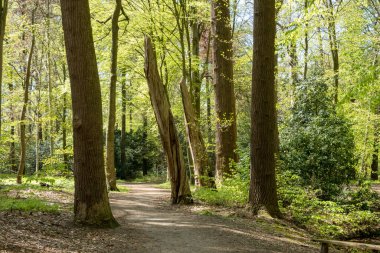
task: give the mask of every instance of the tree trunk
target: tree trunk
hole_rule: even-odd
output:
[[[125,180],[126,176],[126,107],[127,99],[126,80],[126,74],[124,70],[123,72],[122,89],[121,93],[122,97],[122,108],[121,127],[121,139],[120,143],[121,157],[121,166],[122,174]]]
[[[305,36],[304,41],[305,45],[304,52],[304,66],[303,79],[305,80],[307,79],[308,69],[308,63],[309,45],[309,35],[308,31],[309,27],[308,19],[305,24]],[[306,17],[308,13],[308,7],[309,9],[308,2],[310,0],[304,0],[304,13]]]
[[[112,32],[111,67],[111,79],[110,84],[109,107],[109,113],[107,134],[106,151],[106,166],[107,178],[108,186],[111,191],[117,191],[116,180],[115,157],[115,132],[116,110],[116,89],[117,75],[118,36],[119,29],[118,22],[121,10],[121,0],[116,0],[115,8],[112,19]]]
[[[168,169],[171,185],[171,200],[173,204],[182,203],[192,203],[192,198],[190,190],[188,178],[186,174],[185,163],[184,165],[183,155],[178,136],[167,93],[159,75],[157,64],[156,55],[150,37],[145,37],[145,73],[149,89],[151,101],[155,114],[163,147],[165,151],[168,165]]]
[[[22,178],[25,172],[26,149],[26,113],[27,107],[29,100],[29,90],[31,75],[31,69],[32,59],[34,51],[35,45],[35,36],[33,31],[31,44],[27,64],[26,73],[24,81],[24,94],[23,105],[20,120],[20,157],[17,176],[17,183],[20,184],[22,183]],[[32,21],[31,25],[34,26],[35,14],[36,8],[32,12]]]
[[[194,173],[195,185],[198,187],[214,187],[214,181],[211,177],[210,179],[209,176],[211,168],[207,152],[201,132],[195,111],[191,101],[190,95],[188,91],[184,80],[180,81],[180,86],[185,114],[185,122],[187,129],[188,136],[190,145],[190,149],[194,165]]]
[[[8,6],[8,0],[0,0],[0,135],[1,137],[2,121],[2,89],[3,83],[2,85],[3,73],[3,46],[5,34],[5,29],[7,16]]]
[[[63,0],[61,4],[63,27],[69,73],[71,84],[72,105],[73,117],[74,163],[74,175],[75,183],[74,206],[75,221],[81,224],[108,227],[116,227],[117,223],[112,214],[107,193],[106,178],[104,167],[103,140],[102,111],[100,82],[98,72],[90,18],[89,0]]]
[[[67,132],[66,128],[67,110],[67,92],[64,92],[63,95],[63,99],[62,118],[62,148],[64,153],[63,154],[63,159],[65,167],[67,170],[69,167],[69,161],[67,151]],[[63,72],[63,85],[65,85],[67,76],[66,72],[66,68],[64,64],[63,64],[62,68]]]
[[[50,1],[52,0],[47,0],[47,13],[46,17],[47,25],[47,54],[48,82],[48,101],[49,119],[49,123],[48,121],[49,127],[49,140],[50,156],[54,156],[54,138],[53,123],[53,119],[52,96],[52,81],[51,60],[51,56],[50,49],[51,51],[50,34]]]
[[[147,117],[144,112],[143,117],[143,128],[142,139],[142,143],[144,146],[142,147],[143,151],[142,168],[143,172],[143,176],[147,176],[148,174],[148,163],[147,152],[148,152],[146,144],[147,144],[148,130],[148,121]]]
[[[191,85],[191,89],[190,93],[192,97],[191,100],[195,109],[195,113],[196,119],[200,120],[200,99],[201,83],[199,67],[200,66],[199,61],[200,47],[199,42],[200,44],[200,26],[199,22],[195,21],[193,21],[191,25],[192,35],[192,62],[193,62],[191,78],[192,82]]]
[[[376,111],[376,116],[374,130],[374,148],[372,157],[371,172],[371,179],[374,180],[378,180],[379,178],[379,157],[380,133],[380,118],[379,120],[380,112],[380,106],[377,106]]]
[[[213,0],[211,13],[212,17],[213,54],[214,72],[215,102],[215,108],[217,120],[216,131],[216,174],[218,181],[222,181],[224,177],[229,176],[232,172],[231,162],[237,162],[238,158],[235,152],[237,147],[236,142],[237,137],[236,118],[234,87],[233,74],[233,63],[232,34],[230,20],[229,0]]]
[[[333,63],[334,79],[334,102],[336,105],[338,101],[339,85],[339,70],[340,66],[339,59],[339,55],[337,38],[336,29],[336,23],[334,11],[334,7],[332,1],[333,0],[326,0],[326,5],[329,11],[328,18],[327,17],[328,23],[328,31],[330,46],[330,48],[332,56]]]
[[[261,207],[265,207],[271,216],[276,217],[282,217],[278,205],[275,170],[276,164],[276,154],[278,149],[276,120],[275,67],[275,0],[255,0],[254,5],[254,42],[253,65],[252,98],[251,121],[252,126],[251,137],[251,182],[249,196],[250,203],[253,207],[254,212],[256,215]]]
[[[14,112],[12,104],[10,104],[10,119],[12,124],[11,125],[10,133],[11,139],[10,148],[10,152],[9,156],[11,171],[13,172],[17,172],[16,159],[15,137],[14,116]],[[9,83],[8,88],[9,86],[9,92],[12,93],[14,89],[12,83]]]

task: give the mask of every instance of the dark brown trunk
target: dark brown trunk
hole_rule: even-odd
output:
[[[73,119],[74,161],[74,175],[75,183],[74,206],[75,221],[82,224],[87,225],[110,227],[116,227],[117,223],[112,214],[107,193],[106,178],[104,166],[101,91],[91,25],[89,4],[88,0],[61,0],[61,6],[64,35],[71,88]]]
[[[0,135],[1,137],[2,123],[2,90],[3,82],[2,84],[3,74],[3,48],[5,33],[5,29],[7,16],[8,6],[8,0],[0,0]]]
[[[146,115],[144,113],[143,118],[143,130],[142,139],[142,143],[144,146],[142,147],[143,151],[143,157],[142,164],[143,176],[147,176],[148,174],[148,163],[147,152],[148,152],[146,144],[147,144],[148,130],[148,120]]]
[[[112,19],[112,32],[111,67],[111,79],[110,84],[109,107],[109,112],[107,133],[106,150],[106,166],[107,178],[108,186],[111,191],[117,191],[116,179],[115,156],[115,132],[116,110],[116,87],[117,77],[118,43],[119,37],[118,33],[119,29],[118,22],[121,10],[121,0],[116,0],[116,3]]]
[[[229,0],[213,0],[211,13],[212,19],[212,32],[213,40],[212,45],[214,69],[214,78],[213,78],[215,90],[215,108],[217,121],[216,130],[216,174],[218,181],[223,181],[223,177],[231,176],[232,170],[231,162],[237,162],[238,158],[235,152],[237,147],[236,141],[237,137],[235,100],[233,74],[233,64],[232,33],[230,21],[230,8]]]
[[[192,98],[192,102],[194,106],[195,110],[195,115],[197,119],[200,119],[200,109],[201,111],[200,102],[201,98],[200,100],[201,83],[199,67],[200,65],[199,59],[200,49],[200,23],[196,21],[195,21],[191,23],[192,37],[192,62],[193,62],[191,78],[192,83],[191,84],[191,91],[190,91]]]
[[[165,151],[168,165],[168,172],[171,184],[171,200],[173,204],[184,203],[191,203],[192,201],[188,178],[186,174],[185,164],[184,162],[183,155],[178,136],[167,93],[159,75],[157,64],[156,55],[150,37],[145,37],[145,73],[149,89],[150,97],[158,126],[163,147]]]
[[[20,157],[17,175],[17,183],[20,184],[22,183],[22,178],[25,173],[26,151],[26,112],[29,100],[29,90],[31,75],[31,69],[32,59],[34,51],[35,45],[35,36],[33,31],[31,45],[28,58],[24,83],[24,94],[23,105],[20,120]],[[36,8],[32,12],[32,20],[31,24],[34,25],[35,15]]]
[[[282,217],[278,205],[275,170],[276,164],[276,153],[278,149],[277,134],[275,80],[275,31],[276,26],[275,21],[275,0],[254,0],[254,37],[253,70],[252,93],[251,126],[252,124],[251,137],[251,182],[249,196],[250,204],[252,205],[254,213],[257,214],[261,207],[265,207],[271,216],[276,217]]]

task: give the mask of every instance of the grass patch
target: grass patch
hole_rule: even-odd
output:
[[[165,182],[167,178],[166,175],[162,175],[150,174],[149,175],[140,177],[132,180],[128,182],[137,183],[159,183],[157,184],[163,183]]]
[[[127,186],[123,185],[118,185],[117,187],[119,191],[119,192],[123,192],[124,193],[129,192],[129,190]]]
[[[25,212],[42,212],[57,213],[59,210],[59,205],[57,204],[49,203],[36,198],[20,199],[22,198],[12,198],[5,196],[1,196],[0,194],[0,211],[10,211],[17,210]]]

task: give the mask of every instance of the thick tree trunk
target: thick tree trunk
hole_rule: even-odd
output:
[[[101,92],[91,25],[89,4],[88,0],[62,0],[61,3],[63,27],[69,73],[71,84],[72,105],[73,117],[74,163],[75,193],[74,196],[74,212],[76,222],[86,225],[109,227],[117,226],[117,223],[112,214],[107,193],[106,178],[104,167],[103,140]]]
[[[230,20],[230,8],[229,0],[213,0],[211,13],[212,17],[213,54],[214,72],[215,102],[215,108],[217,120],[216,133],[216,174],[218,181],[222,181],[224,177],[229,176],[232,172],[231,162],[237,162],[238,158],[235,152],[237,147],[236,141],[237,137],[235,100],[233,74],[233,63],[232,34]]]
[[[380,107],[379,105],[376,109],[376,114],[377,118],[375,119],[374,134],[374,146],[372,158],[371,171],[371,179],[374,180],[378,180],[379,178],[379,156],[380,136],[380,118],[379,120],[380,112]]]
[[[168,172],[171,184],[171,200],[173,204],[184,203],[191,203],[192,201],[188,178],[186,174],[185,163],[184,165],[183,155],[178,136],[167,93],[159,75],[157,64],[156,55],[150,37],[145,37],[145,73],[147,80],[151,101],[155,114],[163,147],[165,151],[168,165]]]
[[[121,92],[122,99],[121,104],[122,102],[121,129],[121,139],[120,143],[121,159],[121,167],[124,178],[126,178],[126,112],[127,106],[126,108],[127,99],[126,80],[126,74],[124,70],[123,72],[123,76]]]
[[[8,6],[8,0],[0,0],[0,135],[1,137],[2,123],[2,92],[3,82],[2,84],[3,76],[3,46],[5,34],[5,29],[7,16]]]
[[[20,184],[22,183],[22,178],[25,172],[26,149],[26,113],[27,107],[29,100],[29,90],[31,75],[31,69],[32,59],[34,51],[35,45],[35,36],[33,32],[32,38],[31,45],[28,58],[26,72],[24,82],[24,94],[23,105],[20,120],[20,157],[17,175],[17,183]],[[35,14],[36,8],[32,12],[32,25],[34,25]]]
[[[276,154],[278,149],[276,120],[275,67],[275,0],[255,0],[254,5],[254,52],[252,94],[251,122],[252,126],[251,137],[251,181],[249,199],[256,215],[261,207],[265,207],[272,217],[282,217],[278,205],[275,170],[276,164]]]
[[[112,32],[111,67],[111,79],[110,84],[109,107],[109,113],[107,134],[106,149],[106,166],[107,178],[108,186],[111,191],[117,191],[116,180],[115,157],[115,132],[116,110],[116,91],[117,73],[118,39],[119,35],[118,34],[119,29],[118,22],[121,10],[121,0],[116,0],[116,3],[112,19]]]

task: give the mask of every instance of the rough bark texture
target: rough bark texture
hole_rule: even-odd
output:
[[[375,119],[374,134],[374,148],[372,157],[371,172],[371,179],[374,180],[378,180],[379,178],[379,155],[380,135],[380,118],[379,120],[380,112],[380,107],[379,105],[376,109],[376,114],[377,118]]]
[[[24,82],[24,94],[23,105],[21,114],[20,119],[20,157],[17,175],[17,183],[20,184],[22,183],[22,178],[25,172],[26,149],[26,123],[25,125],[27,107],[29,100],[29,90],[31,74],[31,67],[33,54],[35,46],[35,37],[33,33],[27,64],[25,77]],[[35,8],[32,13],[32,25],[34,24],[35,12]]]
[[[113,227],[117,225],[110,208],[106,185],[106,179],[104,167],[101,92],[95,52],[92,33],[89,4],[88,0],[62,0],[61,4],[64,35],[71,86],[73,117],[74,163],[75,189],[74,200],[74,212],[76,222],[87,225],[109,227]]]
[[[167,93],[159,75],[157,64],[156,55],[150,37],[145,37],[145,73],[149,89],[150,97],[158,126],[163,147],[165,151],[168,165],[168,172],[171,184],[171,199],[173,204],[182,203],[191,203],[192,201],[188,178],[186,172],[183,155],[178,136]]]
[[[190,92],[188,91],[184,79],[180,83],[180,87],[182,95],[182,100],[184,108],[185,116],[185,121],[187,129],[187,134],[189,139],[191,155],[192,155],[194,166],[194,173],[195,185],[199,187],[214,187],[214,179],[209,177],[211,167],[208,155],[201,131],[199,125],[197,118],[196,112],[191,102]]]
[[[107,133],[106,148],[106,166],[107,178],[108,186],[111,191],[117,191],[116,180],[115,157],[115,132],[116,110],[116,91],[117,73],[118,39],[119,35],[118,34],[119,29],[118,22],[121,10],[121,0],[116,0],[116,3],[112,19],[112,32],[111,67],[111,79],[110,84],[109,107],[109,113]]]
[[[282,216],[279,210],[276,188],[276,179],[275,175],[277,144],[276,112],[275,101],[275,42],[275,0],[255,0],[254,7],[254,52],[252,94],[251,125],[252,125],[251,138],[251,181],[249,199],[255,214],[260,208],[265,207],[271,216],[278,217]]]
[[[62,148],[64,152],[63,157],[64,163],[66,168],[68,169],[69,167],[68,155],[66,150],[67,146],[67,132],[66,128],[67,110],[67,92],[64,92],[63,95],[63,99],[62,118]],[[63,67],[63,85],[65,85],[67,76],[66,73],[66,68],[64,64]]]
[[[2,117],[2,89],[3,83],[2,85],[3,73],[3,46],[5,34],[5,29],[7,16],[8,6],[8,0],[0,0],[0,135],[1,137]]]
[[[233,62],[232,33],[230,19],[229,0],[212,0],[212,9],[211,13],[212,17],[213,54],[214,72],[213,78],[215,90],[215,108],[217,120],[216,131],[216,174],[218,181],[222,181],[224,177],[231,175],[231,161],[237,162],[238,158],[235,152],[236,146],[237,131],[236,124],[236,114],[233,75]]]

